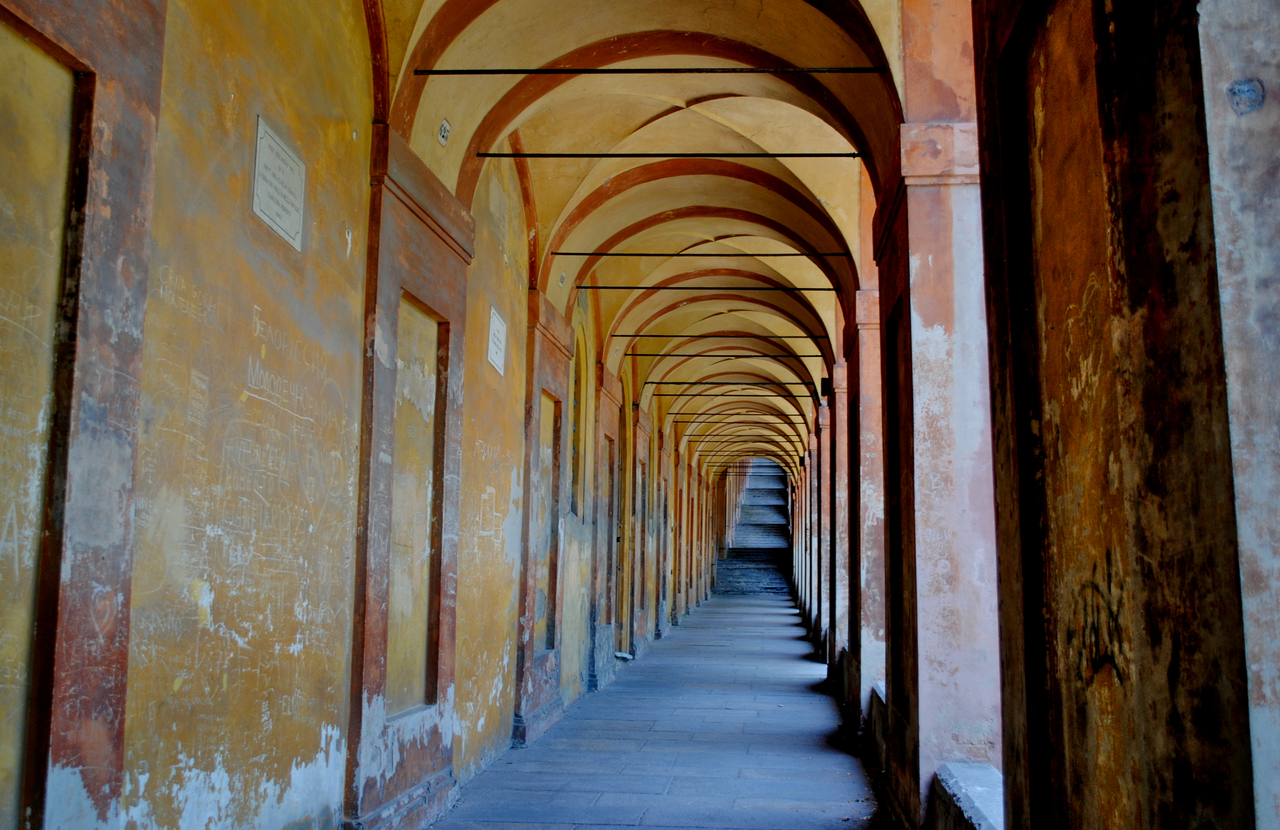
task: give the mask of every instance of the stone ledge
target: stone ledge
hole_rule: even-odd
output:
[[[929,830],[1004,830],[1003,779],[1000,772],[988,763],[952,762],[940,766],[931,787]]]

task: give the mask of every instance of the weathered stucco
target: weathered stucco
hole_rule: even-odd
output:
[[[519,188],[514,165],[507,163],[488,166],[472,212],[476,219],[476,257],[468,272],[468,324],[474,335],[468,340],[464,390],[462,505],[459,544],[457,674],[459,735],[455,757],[455,775],[463,782],[510,746],[516,672],[515,639],[518,611],[516,595],[525,499],[523,405],[526,359],[522,336],[527,324],[527,253]],[[496,310],[508,326],[504,371],[502,375],[487,360],[491,309]]]
[[[15,30],[0,21],[0,104],[0,194],[0,573],[0,745],[0,829],[14,830],[20,826],[20,802],[38,577],[45,503],[45,475],[53,401],[55,328],[62,275],[69,166],[71,161],[74,82],[70,71]]]
[[[745,494],[738,461],[770,457],[789,475],[793,582],[802,618],[850,719],[886,680],[881,753],[890,813],[914,827],[939,763],[977,760],[1005,768],[1010,826],[1215,826],[1280,828],[1277,389],[1276,105],[1274,10],[1253,0],[1110,4],[1065,0],[1026,10],[1018,0],[802,0],[612,3],[595,0],[0,0],[0,264],[0,830],[15,827],[24,808],[41,827],[413,827],[433,821],[477,772],[539,735],[579,697],[606,684],[709,593]],[[307,165],[301,252],[251,211],[259,118]],[[413,68],[534,67],[556,62],[573,68],[858,66],[862,73],[413,76]],[[484,152],[652,153],[650,158],[483,158]],[[491,353],[493,317],[506,328],[498,368]],[[839,160],[768,155],[812,151],[859,155]]]
[[[361,319],[371,115],[368,43],[360,4],[194,2],[171,4],[166,44],[151,281],[144,347],[138,502],[126,741],[124,816],[141,827],[187,827],[199,824],[333,826],[341,818],[351,632],[357,460],[361,388]],[[258,117],[292,146],[308,169],[301,254],[250,211]]]
[[[1210,154],[1201,81],[1197,7],[1192,2],[1114,6],[1062,0],[1049,8],[981,7],[984,153],[991,177],[984,185],[995,391],[1005,693],[1007,813],[1011,826],[1254,826],[1240,577],[1247,558],[1238,546],[1228,406],[1215,232],[1210,210]]]

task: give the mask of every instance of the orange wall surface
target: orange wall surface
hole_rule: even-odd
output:
[[[137,520],[125,757],[125,814],[140,827],[336,825],[341,817],[349,688],[360,413],[362,320],[372,108],[368,38],[360,2],[173,0],[168,13],[141,405]],[[251,211],[258,117],[264,118],[307,166],[301,254]]]
[[[525,333],[527,322],[527,253],[519,186],[512,163],[487,165],[472,210],[476,223],[476,255],[468,275],[468,329],[464,402],[461,517],[459,539],[457,626],[457,699],[458,735],[455,744],[455,777],[464,781],[511,745],[516,668],[517,582],[520,572],[522,512],[525,501],[524,464]],[[504,370],[501,375],[488,359],[491,310],[496,311],[507,325]]]
[[[37,575],[45,489],[45,469],[52,398],[54,329],[62,268],[68,168],[71,156],[72,74],[9,27],[0,25],[0,143],[0,269],[0,829],[18,828],[20,820],[19,798],[29,689]]]

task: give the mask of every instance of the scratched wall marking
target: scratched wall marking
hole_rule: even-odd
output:
[[[182,730],[270,735],[277,753],[302,753],[344,699],[345,651],[331,645],[349,639],[350,574],[345,562],[354,536],[354,483],[349,461],[356,453],[356,422],[326,354],[313,344],[283,335],[288,328],[267,305],[234,312],[225,292],[162,266],[174,295],[191,301],[154,303],[149,310],[144,355],[143,434],[139,449],[138,542],[134,579],[128,722],[152,725],[146,756],[127,760],[132,788],[125,807],[150,813],[162,799],[178,797],[182,773],[215,767],[218,758],[202,758],[178,738]],[[241,773],[231,778],[223,815],[258,807],[261,795]]]
[[[432,615],[431,591],[438,583],[439,552],[431,537],[435,476],[435,446],[439,420],[436,413],[438,344],[438,325],[410,300],[403,299],[399,311],[393,465],[391,540],[391,567],[389,577],[386,709],[390,715],[432,701],[429,686],[432,664],[428,646]]]
[[[65,196],[70,154],[72,78],[68,71],[0,22],[0,123],[20,126],[0,132],[0,246],[0,830],[19,827],[18,807],[35,599],[35,584],[43,508],[46,460],[52,397],[52,351],[66,212]]]

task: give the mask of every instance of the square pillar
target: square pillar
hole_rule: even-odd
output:
[[[885,368],[895,382],[886,384],[886,436],[893,435],[885,486],[895,491],[890,519],[888,601],[889,785],[891,806],[905,822],[922,821],[935,771],[950,760],[1002,764],[997,573],[986,314],[976,126],[975,122],[906,124],[900,129],[904,196],[898,203],[908,255],[887,273],[882,263],[882,290],[893,289],[882,315],[886,347]]]
[[[818,543],[815,552],[819,598],[817,610],[817,631],[819,652],[826,661],[830,650],[832,561],[832,451],[830,408],[824,399],[819,405],[818,416],[819,473],[817,509]]]
[[[523,516],[523,556],[519,586],[520,607],[517,654],[517,683],[512,737],[517,746],[532,742],[561,717],[564,706],[560,692],[563,597],[562,561],[568,468],[563,438],[567,433],[569,382],[573,338],[569,321],[554,308],[541,291],[530,290],[528,318],[524,480],[531,496]],[[545,560],[548,573],[541,611],[538,604],[540,562]],[[543,412],[543,398],[555,402],[550,412]],[[543,434],[551,435],[550,447],[543,444]],[[543,417],[554,417],[555,423],[543,425]],[[545,629],[538,629],[539,615],[544,616]]]
[[[1280,41],[1280,22],[1272,6],[1209,0],[1200,6],[1200,33],[1221,314],[1239,554],[1255,808],[1258,830],[1280,830],[1280,635],[1280,510],[1280,362],[1274,358],[1280,351],[1280,283],[1275,276],[1280,257],[1280,236],[1260,230],[1274,221],[1280,175],[1274,164],[1274,138],[1280,126],[1280,110],[1271,99],[1278,92],[1267,86],[1265,101],[1240,115],[1226,89],[1241,79],[1274,79],[1280,60],[1273,45]]]
[[[808,454],[808,460],[810,472],[806,497],[806,521],[808,528],[805,553],[809,598],[808,606],[806,610],[809,630],[815,637],[819,636],[821,629],[821,590],[819,557],[821,528],[819,514],[821,473],[817,419],[815,415],[815,434],[810,436],[810,448]]]
[[[884,478],[884,457],[879,290],[862,290],[857,293],[856,317],[857,333],[857,399],[855,408],[858,476],[858,530],[857,543],[859,584],[857,595],[859,639],[858,663],[860,710],[864,719],[869,716],[870,696],[873,686],[886,677],[885,558],[884,521],[885,517]]]
[[[828,677],[834,680],[838,701],[842,706],[852,698],[851,660],[856,660],[856,653],[850,654],[850,646],[854,633],[851,629],[850,539],[850,434],[847,363],[842,360],[834,365],[832,372],[831,481],[831,532],[830,631],[827,656]]]

